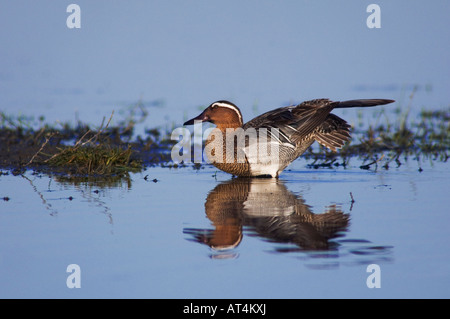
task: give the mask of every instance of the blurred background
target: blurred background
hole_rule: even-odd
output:
[[[181,123],[215,100],[228,99],[240,106],[247,120],[258,113],[277,107],[314,98],[328,98],[336,100],[360,98],[388,98],[397,100],[402,105],[408,104],[410,94],[414,91],[413,107],[418,109],[447,107],[450,88],[449,1],[375,1],[268,1],[264,0],[228,1],[82,1],[21,1],[1,1],[0,6],[0,111],[9,114],[24,114],[32,116],[44,116],[47,122],[79,120],[98,124],[103,116],[109,117],[112,111],[137,102],[160,106],[151,116],[150,121]],[[71,13],[65,12],[70,3],[77,3],[81,10],[81,29],[69,29],[65,22]],[[370,3],[377,3],[381,10],[381,28],[368,28],[366,21],[370,13],[365,11]]]

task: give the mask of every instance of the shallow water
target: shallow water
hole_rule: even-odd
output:
[[[278,179],[235,179],[208,166],[197,171],[189,167],[180,169],[150,168],[125,180],[107,183],[69,183],[44,175],[33,175],[30,171],[22,176],[0,175],[0,196],[10,199],[0,201],[0,298],[90,298],[94,297],[175,298],[389,298],[448,298],[450,278],[448,267],[450,256],[447,248],[449,215],[447,208],[450,203],[447,190],[449,171],[447,163],[422,163],[423,172],[419,172],[415,160],[389,170],[368,171],[353,167],[334,169],[307,169],[305,160],[299,159]],[[370,274],[366,269],[372,263],[380,266],[380,288],[368,288],[366,281]],[[68,288],[66,281],[71,274],[66,268],[72,263],[80,267],[80,288]]]
[[[394,298],[403,297],[448,298],[450,289],[448,235],[450,199],[448,195],[449,163],[405,161],[396,169],[361,170],[355,158],[348,167],[310,169],[306,160],[298,159],[277,180],[232,181],[230,176],[207,165],[198,171],[190,167],[177,169],[155,167],[121,180],[74,183],[28,171],[23,175],[0,175],[0,298],[90,298],[94,297],[179,298]],[[341,100],[364,98],[385,98],[398,100],[387,108],[410,114],[410,120],[423,109],[438,110],[448,107],[449,78],[448,37],[448,1],[434,1],[424,6],[421,2],[380,0],[382,28],[367,28],[367,4],[354,1],[286,2],[256,1],[217,3],[136,1],[75,1],[81,7],[81,29],[67,28],[67,3],[41,0],[30,2],[10,2],[0,10],[0,37],[2,45],[0,64],[0,113],[17,118],[31,116],[38,125],[39,118],[59,129],[61,123],[86,123],[97,126],[115,110],[112,126],[133,115],[138,100],[149,114],[135,129],[135,134],[145,134],[146,128],[179,126],[214,100],[228,99],[240,106],[245,120],[277,107],[315,98]],[[375,125],[399,118],[394,114],[359,117],[359,110],[337,110],[351,125]],[[368,266],[379,265],[381,288],[367,288]],[[67,280],[77,273],[81,288],[68,288]],[[78,264],[80,272],[66,272],[71,264]]]

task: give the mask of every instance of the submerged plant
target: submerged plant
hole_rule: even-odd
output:
[[[379,116],[383,115],[385,119],[385,123],[374,125],[369,125],[368,129],[353,128],[353,139],[349,142],[337,153],[332,153],[321,147],[313,147],[306,153],[306,157],[314,160],[312,167],[328,166],[331,161],[335,162],[339,156],[343,159],[343,165],[345,165],[350,157],[358,157],[371,163],[360,166],[366,170],[371,165],[379,163],[382,160],[387,161],[383,167],[388,168],[388,162],[395,161],[400,166],[399,158],[402,154],[405,158],[412,155],[414,158],[429,157],[443,161],[447,161],[450,148],[450,107],[449,109],[436,111],[422,111],[417,118],[413,120],[409,120],[409,110],[402,114],[397,115],[394,121],[390,121],[388,116],[382,111]],[[321,161],[327,164],[327,165],[316,164]],[[336,163],[333,165],[340,165]]]

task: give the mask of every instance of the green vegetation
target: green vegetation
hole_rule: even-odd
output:
[[[101,126],[100,130],[87,140],[85,140],[90,131],[89,129],[73,146],[58,147],[59,152],[46,159],[44,162],[53,167],[64,167],[71,168],[76,174],[87,175],[104,175],[119,174],[128,171],[138,171],[142,169],[142,165],[139,161],[131,159],[132,152],[130,144],[125,150],[119,146],[114,146],[99,139],[104,130],[108,127],[113,115],[113,113],[105,128]]]
[[[110,127],[113,114],[105,124],[105,118],[98,129],[92,129],[86,124],[79,122],[76,127],[60,123],[52,127],[45,123],[43,116],[36,119],[24,116],[12,117],[0,112],[0,175],[5,173],[1,170],[10,170],[14,174],[19,174],[26,169],[56,173],[66,177],[100,176],[104,177],[125,176],[129,172],[138,172],[149,166],[158,165],[165,167],[185,167],[187,164],[172,164],[170,154],[174,141],[170,140],[170,127],[145,129],[145,138],[134,136],[134,130],[137,124],[143,123],[149,112],[141,101],[118,113],[125,119],[118,121],[118,125]],[[379,167],[386,169],[393,163],[399,167],[408,157],[418,161],[424,158],[444,162],[448,161],[450,146],[450,108],[431,111],[422,111],[416,116],[411,116],[409,106],[403,113],[398,109],[382,108],[361,112],[357,123],[353,124],[351,140],[338,152],[334,153],[316,143],[302,156],[309,161],[308,167],[315,168],[341,166],[348,166],[351,158],[357,158],[362,162],[360,169],[371,169]],[[373,116],[369,120],[370,125],[364,125],[364,116]],[[196,163],[192,167],[199,170],[204,165]]]
[[[446,162],[449,157],[448,153],[450,149],[450,108],[444,110],[430,111],[422,110],[416,119],[410,120],[409,110],[403,114],[397,113],[392,121],[384,109],[375,115],[375,124],[369,125],[366,129],[361,129],[361,124],[352,129],[352,138],[339,152],[334,153],[323,147],[311,147],[305,155],[305,157],[314,161],[309,167],[315,167],[346,165],[351,157],[357,157],[368,163],[360,166],[363,170],[369,168],[373,165],[383,163],[382,167],[387,169],[393,160],[397,166],[401,165],[401,158],[410,158],[419,159],[423,157]],[[344,162],[338,163],[339,156]]]
[[[142,170],[147,166],[159,164],[170,160],[171,141],[166,138],[166,134],[157,129],[146,130],[146,138],[136,137],[135,141],[131,141],[136,123],[142,123],[148,114],[142,102],[127,108],[128,114],[121,114],[127,118],[119,122],[118,126],[110,127],[114,112],[104,126],[105,118],[98,129],[91,129],[88,125],[78,122],[77,127],[72,127],[68,124],[57,124],[60,128],[44,125],[42,116],[37,123],[33,118],[21,116],[13,117],[0,113],[0,169],[10,169],[13,174],[20,174],[27,168],[61,174],[71,178],[77,178],[85,176],[100,177],[124,176],[129,172],[137,172]],[[41,125],[38,130],[32,128]]]
[[[99,145],[100,146],[87,146],[78,148],[72,147],[68,147],[61,149],[61,151],[53,156],[47,161],[48,165],[56,167],[65,167],[72,168],[76,174],[98,175],[113,174],[118,174],[125,171],[140,171],[142,167],[141,163],[136,160],[130,160],[132,152],[130,148],[123,150],[117,147],[113,148]]]

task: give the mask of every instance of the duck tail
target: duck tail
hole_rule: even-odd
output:
[[[343,108],[362,107],[371,107],[379,105],[383,105],[395,102],[395,100],[385,99],[359,99],[357,100],[350,100],[346,101],[336,102],[335,108]]]

